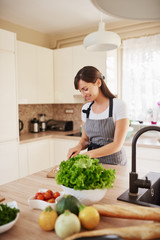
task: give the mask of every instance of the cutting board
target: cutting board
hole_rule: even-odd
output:
[[[57,173],[59,169],[59,165],[55,165],[51,171],[47,173],[47,177],[50,178],[55,178],[56,174]]]
[[[0,197],[0,202],[4,201],[5,199],[1,194]]]

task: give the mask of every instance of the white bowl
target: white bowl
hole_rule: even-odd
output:
[[[44,210],[46,207],[51,206],[54,210],[56,205],[56,204],[58,200],[64,196],[64,193],[63,192],[59,192],[60,194],[60,196],[55,199],[55,203],[50,203],[43,200],[39,200],[34,198],[34,196],[33,196],[28,199],[28,203],[31,208],[33,209],[37,209]],[[38,192],[45,192],[49,189],[39,189]]]
[[[1,226],[0,227],[0,233],[6,232],[7,231],[12,228],[17,221],[19,216],[19,214],[18,212],[16,218],[12,221],[8,223]],[[8,205],[7,206],[11,207],[12,208],[17,208],[18,210],[18,206],[16,201],[12,201],[13,202],[3,203]]]
[[[105,189],[83,190],[75,190],[71,188],[67,187],[66,187],[62,185],[63,190],[65,195],[71,195],[77,198],[80,202],[81,203],[85,205],[91,205],[103,199],[107,191],[106,187]]]

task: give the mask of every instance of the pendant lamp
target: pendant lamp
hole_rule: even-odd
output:
[[[160,19],[160,0],[91,0],[95,7],[102,12],[108,15],[126,19],[130,19],[144,21],[159,21]]]
[[[94,32],[88,35],[84,38],[83,44],[86,49],[92,51],[107,51],[115,49],[119,47],[121,43],[121,40],[118,34],[115,33],[110,31],[105,31],[105,23],[101,20],[99,24],[99,27],[97,32]]]

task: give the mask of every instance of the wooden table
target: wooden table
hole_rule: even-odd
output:
[[[14,201],[13,200],[17,201],[20,211],[20,215],[18,220],[14,227],[8,231],[0,235],[1,240],[35,240],[43,239],[48,240],[53,240],[60,239],[55,233],[54,231],[46,232],[41,229],[38,224],[38,217],[42,210],[30,209],[28,202],[28,198],[32,196],[40,189],[51,189],[55,191],[62,191],[61,186],[57,185],[55,179],[51,178],[47,178],[46,175],[51,169],[44,170],[34,174],[1,186],[0,187],[0,194],[4,196],[6,200],[4,202]],[[129,204],[121,201],[118,201],[117,198],[120,195],[126,190],[128,189],[129,175],[130,168],[126,166],[103,165],[107,168],[116,168],[116,180],[113,189],[108,190],[104,199],[100,203],[124,205]],[[122,219],[106,217],[102,217],[99,226],[95,229],[100,229],[112,227],[118,227],[143,224],[144,221],[138,220],[134,220]],[[146,220],[145,223],[150,223]]]

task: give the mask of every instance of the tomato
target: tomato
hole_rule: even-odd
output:
[[[51,190],[47,190],[48,194],[49,192],[52,197],[53,195],[53,191]]]
[[[42,193],[44,197],[45,200],[51,199],[52,198],[52,194],[49,192],[47,191]]]
[[[80,209],[79,215],[79,218],[81,223],[83,227],[90,230],[93,229],[99,224],[100,218],[99,212],[95,208],[91,206],[86,206],[88,207],[84,207],[81,211]]]
[[[53,198],[50,199],[46,201],[50,203],[55,203],[55,199]]]
[[[42,212],[41,213],[39,216],[38,222],[40,227],[44,230],[46,231],[50,231],[54,229],[55,227],[55,223],[58,216],[58,215],[50,206],[48,207]]]
[[[55,199],[60,196],[60,193],[59,192],[55,192],[53,195],[53,196]]]
[[[44,200],[44,197],[42,193],[38,193],[36,196],[36,199],[39,200]]]

